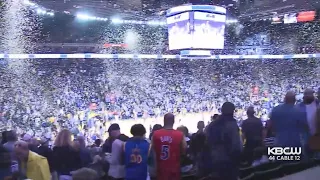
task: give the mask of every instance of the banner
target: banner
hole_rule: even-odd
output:
[[[306,11],[298,13],[297,20],[297,22],[306,22],[313,21],[315,18],[315,13],[316,15],[315,11]]]

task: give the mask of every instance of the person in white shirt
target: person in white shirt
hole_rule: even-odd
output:
[[[319,101],[315,98],[314,93],[315,92],[311,89],[307,89],[304,91],[303,98],[303,102],[299,104],[298,103],[298,108],[303,112],[305,113],[305,121],[307,121],[308,127],[308,131],[304,133],[303,132],[301,138],[303,146],[305,147],[304,152],[305,150],[304,154],[306,155],[306,158],[310,158],[314,156],[315,155],[308,147],[308,143],[310,136],[313,136],[316,132],[316,116],[317,108],[319,108]]]
[[[124,142],[128,139],[128,137],[122,134],[121,134],[119,125],[115,123],[113,124],[111,124],[108,130],[108,131],[114,140],[112,143],[111,148],[111,152],[110,154],[106,156],[106,160],[108,161],[110,165],[108,173],[109,177],[114,180],[121,179],[125,178],[125,167],[122,160],[122,150]]]
[[[310,135],[314,135],[316,129],[315,128],[315,119],[317,108],[319,107],[319,103],[314,96],[314,91],[311,89],[306,89],[304,93],[303,100],[303,104],[305,105],[305,109],[307,121],[309,126],[309,131]]]

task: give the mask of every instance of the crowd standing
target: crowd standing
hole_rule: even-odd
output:
[[[184,126],[174,129],[175,115],[171,113],[165,113],[163,120],[163,126],[159,124],[154,125],[150,138],[146,138],[146,129],[143,124],[136,124],[132,126],[130,131],[132,138],[121,133],[120,126],[116,123],[111,124],[108,130],[109,137],[101,146],[101,140],[97,139],[94,144],[86,146],[84,136],[78,136],[72,141],[72,134],[68,129],[64,129],[59,132],[52,148],[47,144],[48,140],[43,139],[39,140],[25,135],[20,139],[14,130],[6,131],[2,134],[0,177],[7,179],[32,179],[36,180],[57,179],[61,180],[94,179],[126,179],[130,180],[151,179],[160,179],[158,180],[187,178],[221,179],[236,180],[239,176],[239,168],[241,163],[246,163],[253,166],[257,166],[269,162],[266,156],[266,147],[265,138],[274,136],[274,141],[271,146],[284,147],[300,147],[304,150],[300,157],[299,161],[307,161],[313,158],[319,158],[319,150],[320,114],[319,101],[314,95],[314,90],[306,89],[303,96],[303,102],[296,104],[295,93],[291,91],[287,92],[284,98],[284,103],[274,108],[271,113],[267,126],[263,126],[261,119],[256,117],[254,107],[249,107],[246,112],[248,117],[239,128],[238,122],[234,117],[236,106],[230,102],[222,103],[221,114],[213,117],[209,125],[205,126],[203,121],[198,122],[198,131],[192,134],[188,132],[188,128]]]

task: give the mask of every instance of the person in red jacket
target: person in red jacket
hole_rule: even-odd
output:
[[[174,121],[174,114],[169,113],[164,116],[164,124],[163,129],[158,130],[154,132],[152,139],[152,146],[154,154],[156,164],[157,174],[157,180],[181,180],[180,167],[180,157],[185,153],[187,146],[183,133],[179,131],[173,129]]]

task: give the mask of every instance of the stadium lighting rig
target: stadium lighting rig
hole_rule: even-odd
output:
[[[75,15],[75,18],[80,20],[83,21],[109,21],[114,24],[136,24],[154,26],[166,26],[167,24],[165,20],[151,20],[147,21],[131,20],[127,20],[119,18],[113,18],[99,17],[79,12],[79,13]],[[46,9],[33,2],[30,0],[24,0],[24,4],[27,6],[28,6],[34,10],[38,15],[43,15],[54,16],[55,13],[52,11]],[[233,24],[239,22],[235,19],[227,19],[226,22],[226,24]],[[65,11],[62,13],[66,14],[70,14],[70,12]]]
[[[32,9],[39,15],[43,15],[54,16],[54,12],[52,11],[46,10],[45,8],[41,7],[35,3],[28,0],[24,0],[23,3],[27,6],[28,6]]]

